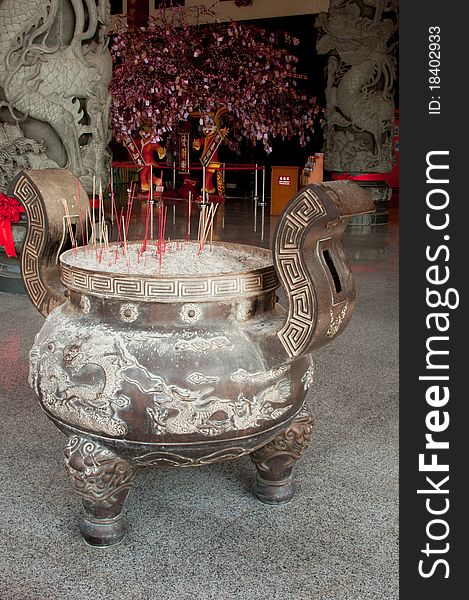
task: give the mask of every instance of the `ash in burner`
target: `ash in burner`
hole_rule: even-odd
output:
[[[79,248],[75,251],[69,251],[61,258],[66,264],[88,270],[112,273],[128,273],[153,276],[218,275],[228,273],[248,271],[271,266],[272,262],[270,254],[266,251],[261,254],[252,254],[235,246],[213,244],[212,251],[207,244],[201,252],[199,243],[183,242],[171,242],[166,244],[164,251],[160,254],[156,245],[147,242],[146,250],[142,252],[142,243],[129,243],[125,254],[122,246],[110,245],[109,249],[88,247]]]

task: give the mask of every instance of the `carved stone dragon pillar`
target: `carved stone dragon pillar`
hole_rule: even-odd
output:
[[[106,186],[109,172],[110,154],[107,148],[110,137],[109,115],[110,99],[108,88],[112,70],[111,56],[107,47],[106,32],[110,17],[109,0],[3,0],[0,4],[0,129],[6,132],[8,127],[15,127],[15,144],[7,143],[0,147],[0,180],[5,179],[4,188],[22,168],[67,168],[78,176],[85,189],[90,193],[94,174]]]
[[[392,168],[392,148],[394,124],[395,43],[394,36],[397,29],[396,13],[386,12],[387,17],[383,19],[383,13],[392,7],[393,2],[388,0],[331,0],[329,13],[320,13],[315,25],[320,31],[317,47],[318,54],[327,54],[326,119],[324,130],[325,169],[333,174],[333,178],[353,178],[369,189],[377,206],[390,199],[390,189],[383,180],[383,174],[390,172]]]

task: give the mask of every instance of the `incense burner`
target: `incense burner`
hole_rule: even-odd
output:
[[[250,253],[262,265],[242,271],[204,273],[199,275],[117,273],[110,269],[95,270],[81,263],[79,253],[71,249],[60,256],[60,274],[65,301],[51,311],[51,303],[30,293],[34,304],[48,315],[30,353],[30,382],[46,414],[68,438],[65,449],[66,466],[75,492],[82,498],[85,512],[81,527],[84,538],[90,545],[107,546],[119,542],[125,534],[123,506],[139,468],[151,466],[184,467],[205,465],[249,454],[258,470],[254,493],[260,501],[274,505],[290,501],[293,495],[292,469],[309,442],[313,420],[304,402],[313,381],[314,368],[311,350],[335,338],[349,322],[354,306],[354,284],[340,241],[348,217],[374,209],[366,193],[350,182],[308,186],[293,198],[278,222],[272,252],[252,246],[219,243],[226,251]],[[14,183],[13,192],[25,205],[29,217],[33,206],[47,215],[47,206],[33,172],[22,172]],[[52,267],[39,259],[33,276],[48,290]],[[286,308],[279,305],[276,290],[282,283],[289,303]],[[39,241],[27,237],[24,255]],[[66,189],[69,175],[57,175]],[[29,197],[21,193],[27,186]]]

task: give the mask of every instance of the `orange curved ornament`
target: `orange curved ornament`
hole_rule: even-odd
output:
[[[146,141],[142,138],[142,144],[141,153],[145,163],[139,174],[140,186],[141,192],[149,192],[151,188],[151,184],[158,186],[162,186],[163,175],[163,171],[158,168],[158,161],[159,160],[163,159],[166,154],[166,149],[157,142]],[[155,153],[158,157],[157,161],[155,158]]]
[[[223,180],[218,175],[221,171],[222,163],[218,161],[218,147],[213,154],[211,159],[206,168],[205,175],[205,180],[203,186],[203,190],[207,193],[212,194],[217,191],[220,196],[224,196],[224,190],[220,183]],[[208,135],[194,140],[192,145],[195,150],[199,150],[203,147],[202,156],[210,146],[212,141],[219,131],[214,128]],[[221,130],[220,133],[223,132],[223,138],[226,134],[226,130]],[[213,175],[216,174],[216,184],[214,181]]]
[[[225,138],[228,133],[228,129],[221,126],[221,116],[229,110],[223,106],[215,112],[208,113],[208,116],[212,118],[213,122],[213,126],[205,127],[204,130],[205,136],[195,139],[192,144],[193,149],[198,150],[202,149],[201,160],[202,164],[205,164],[203,160],[204,155],[209,154],[213,151],[211,147],[213,143],[219,144],[221,140]],[[224,196],[224,187],[223,178],[221,170],[222,165],[218,160],[218,144],[206,167],[205,175],[202,190],[209,194],[213,194],[217,191],[219,196]],[[200,112],[192,112],[191,117],[201,117],[204,115]],[[214,138],[219,138],[217,143]],[[214,175],[216,176],[214,183]]]

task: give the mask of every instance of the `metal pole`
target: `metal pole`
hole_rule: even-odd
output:
[[[153,198],[153,166],[151,163],[150,168],[150,239],[154,240],[153,239],[153,207],[154,203]]]
[[[173,190],[175,190],[176,184],[176,161],[173,160]]]
[[[258,197],[258,179],[257,162],[255,165],[255,180],[254,185],[255,183],[254,194],[254,199],[257,203]]]
[[[262,206],[266,205],[265,204],[265,165],[263,166],[262,177]]]
[[[150,239],[153,240],[153,210],[154,204],[153,200],[150,200]]]
[[[254,230],[252,231],[256,232],[257,230],[257,202],[254,198]]]
[[[176,206],[177,205],[173,204],[173,225],[175,225],[176,219]]]
[[[263,242],[264,238],[265,220],[265,205],[262,205],[261,212],[262,217],[261,228],[261,239]]]
[[[205,187],[206,172],[206,168],[203,164],[202,175],[202,204],[204,205],[206,204],[205,195],[206,194]]]

